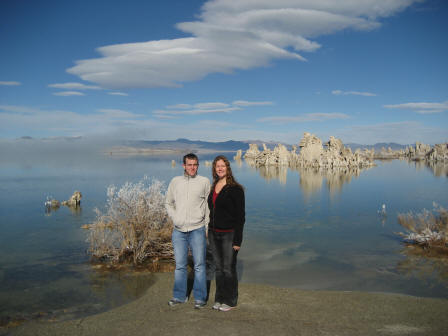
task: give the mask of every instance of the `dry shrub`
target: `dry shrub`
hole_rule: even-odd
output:
[[[90,244],[89,251],[94,258],[115,263],[119,263],[131,261],[135,264],[140,264],[148,258],[173,258],[173,251],[171,241],[172,223],[168,216],[164,205],[165,197],[165,188],[162,182],[144,177],[139,183],[126,183],[119,189],[113,185],[109,186],[107,192],[108,199],[105,214],[96,208],[97,218],[90,226],[88,240]]]
[[[398,222],[409,232],[405,233],[398,233],[404,238],[406,242],[419,245],[425,247],[448,249],[448,210],[434,203],[433,204],[433,210],[431,211],[425,209],[420,213],[416,213],[410,212],[402,214],[398,214]]]

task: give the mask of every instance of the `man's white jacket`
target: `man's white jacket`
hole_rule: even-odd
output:
[[[172,220],[175,228],[180,231],[185,232],[194,230],[204,226],[208,227],[209,219],[209,212],[207,200],[210,190],[210,182],[208,178],[198,175],[191,177],[186,175],[174,177],[169,184],[166,196],[165,205],[169,216]]]

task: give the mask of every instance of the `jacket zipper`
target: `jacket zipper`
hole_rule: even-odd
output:
[[[189,204],[189,188],[190,178],[188,175],[187,180],[187,204]],[[186,223],[189,223],[189,207],[187,207],[186,219]],[[188,229],[188,224],[187,227],[187,232],[189,232]]]

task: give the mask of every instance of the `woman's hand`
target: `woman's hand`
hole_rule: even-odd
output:
[[[239,251],[240,250],[240,246],[235,246],[234,244],[233,248],[235,251]]]

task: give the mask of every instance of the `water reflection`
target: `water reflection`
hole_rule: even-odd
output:
[[[350,168],[337,167],[330,169],[306,168],[297,168],[300,175],[300,186],[303,192],[307,197],[319,191],[322,187],[324,181],[331,195],[336,194],[341,192],[344,185],[350,183],[352,179],[359,177],[361,171],[368,168],[361,169],[359,168]]]
[[[422,171],[426,169],[427,169],[433,173],[436,177],[448,177],[448,163],[440,162],[429,161],[425,161],[421,160],[422,161],[409,161],[409,164],[413,165],[417,171]]]
[[[408,245],[400,253],[406,257],[406,258],[397,264],[397,268],[399,272],[409,277],[415,277],[430,285],[434,286],[433,281],[435,280],[448,288],[448,260],[446,252],[442,253],[439,251],[424,249],[418,246]]]
[[[288,171],[289,169],[297,171],[300,176],[300,187],[306,196],[310,196],[321,190],[325,179],[325,183],[331,195],[332,194],[340,193],[344,184],[350,183],[353,177],[359,177],[361,170],[368,169],[337,167],[331,169],[315,168],[306,168],[300,167],[290,168],[287,166],[276,166],[272,165],[266,166],[256,166],[254,160],[246,159],[246,163],[260,174],[266,181],[274,180],[278,180],[282,185],[286,185]]]
[[[427,162],[426,165],[429,170],[432,171],[433,174],[438,177],[448,177],[448,164],[441,163],[435,162]]]
[[[110,270],[101,266],[99,267],[95,267],[94,271],[90,274],[90,284],[93,294],[103,302],[110,302],[110,306],[116,306],[133,300],[139,297],[151,286],[155,283],[154,274],[147,270],[142,270],[138,272],[129,268],[124,268],[117,270]],[[114,297],[116,301],[114,303]]]
[[[255,161],[252,159],[245,159],[246,163],[252,168],[256,170],[264,179],[268,181],[273,180],[279,180],[279,182],[283,185],[285,185],[287,181],[288,166],[276,166],[272,165],[264,166],[257,166],[255,165]]]
[[[234,160],[235,164],[239,167],[242,167],[243,162],[241,158],[235,158]]]
[[[0,296],[0,302],[3,309],[0,312],[0,327],[9,326],[36,319],[52,321],[58,321],[79,318],[100,313],[115,307],[132,301],[143,295],[147,289],[155,283],[154,273],[149,265],[137,270],[130,266],[125,266],[111,269],[103,265],[91,265],[84,263],[72,265],[69,261],[55,264],[56,258],[51,258],[47,260],[41,259],[42,264],[28,265],[6,269],[1,272],[2,283],[8,291],[3,291]],[[159,271],[172,271],[172,264],[167,262],[165,266],[157,267]]]

